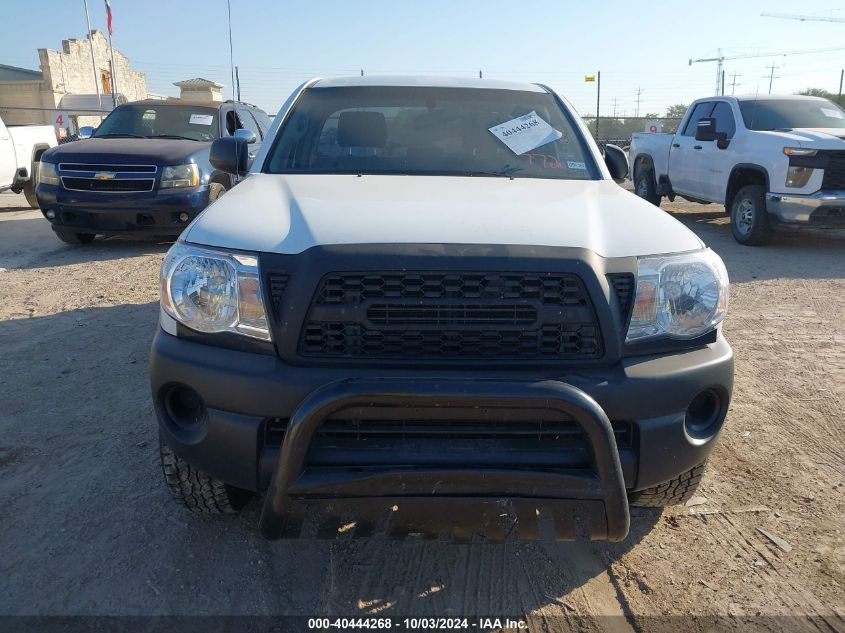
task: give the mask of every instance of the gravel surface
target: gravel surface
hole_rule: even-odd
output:
[[[75,248],[58,242],[38,211],[28,210],[21,195],[0,194],[0,404],[0,614],[97,615],[191,614],[328,615],[427,615],[492,614],[528,617],[533,630],[569,630],[590,622],[615,631],[651,630],[661,615],[723,616],[720,625],[730,628],[845,630],[845,267],[845,234],[815,232],[781,234],[772,246],[748,249],[734,243],[721,207],[679,203],[663,205],[724,257],[733,282],[726,333],[736,352],[736,386],[727,423],[693,506],[634,513],[631,535],[623,544],[456,544],[435,542],[294,540],[270,543],[259,537],[255,503],[239,518],[193,516],[174,505],[166,493],[158,463],[156,429],[147,378],[147,352],[156,326],[159,266],[168,244],[110,238]],[[685,630],[708,630],[712,620],[685,620]],[[595,622],[590,617],[620,615]]]

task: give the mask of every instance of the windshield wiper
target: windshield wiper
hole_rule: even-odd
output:
[[[512,167],[507,165],[498,171],[470,171],[465,174],[469,176],[486,176],[507,177],[513,180],[513,174],[524,170],[519,167]]]
[[[93,136],[92,138],[120,137],[139,138],[148,138],[148,137],[141,135],[129,133],[106,133],[102,134],[98,134]]]
[[[171,139],[190,140],[195,141],[198,139],[193,139],[188,137],[174,134],[156,134],[158,135],[153,135],[147,138],[164,138]]]

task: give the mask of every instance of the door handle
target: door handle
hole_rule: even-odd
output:
[[[692,148],[696,150],[701,150],[703,146],[697,145]]]
[[[679,143],[674,143],[673,142],[672,147],[677,148],[681,147]]]

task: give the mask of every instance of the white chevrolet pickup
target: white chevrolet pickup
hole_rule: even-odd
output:
[[[150,357],[151,390],[159,424],[161,461],[167,487],[178,503],[200,512],[236,513],[257,492],[265,495],[260,528],[270,538],[311,534],[363,536],[375,532],[519,539],[624,539],[629,527],[628,503],[655,506],[684,502],[696,488],[727,413],[733,381],[733,355],[720,330],[728,302],[728,278],[721,260],[681,223],[615,184],[629,169],[621,150],[610,146],[603,157],[572,106],[545,86],[483,80],[360,77],[309,81],[286,101],[250,167],[246,140],[226,137],[212,142],[210,163],[247,179],[211,205],[183,232],[162,263],[160,319]]]
[[[58,144],[54,127],[47,125],[40,126],[36,125],[7,127],[0,118],[0,191],[10,189],[16,193],[23,192],[31,208],[38,208],[35,192],[38,165],[42,154],[48,149]]]
[[[677,195],[696,202],[723,204],[730,215],[733,235],[741,244],[758,245],[768,242],[774,223],[789,223],[827,227],[845,227],[845,110],[828,100],[816,97],[766,95],[699,99],[690,106],[676,134],[635,134],[629,151],[636,194],[658,206],[663,195],[673,199]]]

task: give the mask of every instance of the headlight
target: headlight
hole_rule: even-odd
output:
[[[810,167],[798,166],[789,166],[787,172],[785,183],[785,187],[796,188],[800,188],[806,186],[814,170]]]
[[[61,183],[56,169],[56,164],[45,162],[40,162],[37,172],[37,180],[36,185],[42,183],[58,186]]]
[[[263,300],[256,256],[208,249],[177,242],[166,255],[161,272],[161,306],[168,314],[187,327],[196,331],[210,333],[231,332],[267,341],[271,340]]]
[[[160,186],[161,188],[184,187],[191,187],[199,185],[199,171],[197,165],[192,163],[181,165],[164,167]]]
[[[689,339],[697,337],[715,328],[725,317],[728,308],[729,286],[728,275],[721,258],[709,249],[692,253],[638,258],[638,271],[635,301],[626,341],[636,342],[657,337],[680,339]]]

